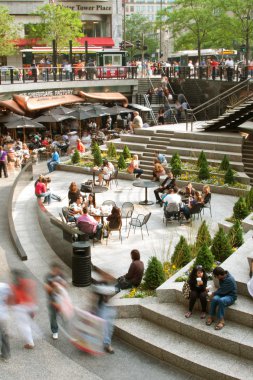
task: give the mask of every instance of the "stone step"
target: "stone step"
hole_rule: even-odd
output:
[[[152,136],[150,139],[150,141],[155,142],[165,142],[170,143],[171,137],[157,136]]]
[[[157,150],[161,151],[161,148],[163,151],[167,151],[166,150],[169,145],[166,143],[164,144],[160,143],[156,143],[154,144],[148,143],[146,147],[146,149],[152,149],[153,151]]]
[[[164,130],[160,131],[162,130],[157,130],[155,136],[156,137],[164,137],[166,138],[174,136],[174,133],[166,132]]]
[[[121,135],[121,141],[124,142],[133,142],[137,143],[146,144],[150,142],[150,137],[148,136],[137,135],[127,134],[123,134],[125,135]]]
[[[187,139],[178,139],[173,137],[172,139],[171,137],[171,142],[170,146],[182,147],[186,148],[195,148],[207,150],[215,150],[227,152],[234,152],[241,153],[241,145],[237,144],[225,143],[208,141],[206,138],[206,140],[198,141],[191,140]]]
[[[253,368],[252,361],[245,359],[239,359],[234,355],[195,341],[178,333],[169,330],[152,322],[139,318],[131,318],[129,319],[119,319],[115,321],[115,331],[118,336],[142,350],[162,360],[172,363],[178,367],[183,368],[198,376],[201,372],[201,377],[212,380],[216,378],[220,380],[237,379],[251,379]]]
[[[177,147],[169,146],[166,153],[171,155],[177,152],[178,152],[180,156],[198,157],[202,150],[203,149],[192,148],[190,149],[182,147]],[[217,159],[222,160],[224,156],[224,152],[222,151],[216,151],[204,150],[206,155],[207,159]],[[230,161],[236,161],[241,162],[242,157],[241,153],[231,152],[225,152]]]
[[[242,145],[243,138],[239,135],[235,134],[223,133],[200,132],[197,133],[191,132],[175,132],[174,135],[175,138],[183,139],[187,139],[196,141],[205,141],[212,142],[225,143],[223,142],[229,143]]]
[[[137,128],[139,129],[135,130],[135,135],[138,136],[136,135],[152,136],[156,133],[155,132],[153,129],[147,128]]]
[[[205,321],[200,319],[200,311],[194,309],[193,314],[191,318],[184,318],[188,308],[183,305],[172,303],[174,304],[164,303],[163,304],[141,305],[141,317],[151,322],[156,323],[168,329],[199,342],[202,343],[207,342],[208,346],[217,347],[223,351],[227,352],[246,359],[253,360],[253,331],[251,327],[244,326],[238,323],[228,321],[222,333],[218,332],[214,330],[214,324],[211,326],[206,326]]]

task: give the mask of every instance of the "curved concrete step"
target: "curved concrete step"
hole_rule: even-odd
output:
[[[115,331],[118,336],[137,347],[162,360],[172,363],[178,367],[185,369],[192,373],[197,375],[201,374],[203,378],[212,380],[216,378],[220,380],[237,379],[243,380],[252,378],[253,365],[251,360],[243,359],[239,359],[234,355],[223,351],[193,340],[178,333],[171,331],[152,322],[139,318],[132,318],[130,319],[118,319],[115,323]]]

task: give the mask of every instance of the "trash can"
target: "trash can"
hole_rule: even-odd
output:
[[[72,282],[74,286],[81,287],[85,287],[91,285],[91,254],[90,243],[87,241],[79,241],[72,244],[73,249],[72,262]]]

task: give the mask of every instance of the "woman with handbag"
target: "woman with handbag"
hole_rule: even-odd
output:
[[[200,316],[201,320],[206,318],[207,298],[207,275],[204,269],[201,265],[197,265],[199,266],[194,267],[191,272],[189,276],[188,283],[190,287],[189,308],[189,310],[185,315],[186,318],[190,318],[192,314],[193,308],[198,297],[200,299],[201,307],[202,311]]]

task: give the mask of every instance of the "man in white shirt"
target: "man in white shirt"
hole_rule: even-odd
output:
[[[134,118],[131,124],[131,129],[134,134],[135,129],[141,128],[143,127],[143,123],[142,119],[139,115],[139,112],[137,111],[135,111],[133,112]]]
[[[170,189],[167,195],[165,195],[161,198],[166,207],[168,204],[175,203],[180,205],[182,202],[181,196],[180,195],[176,193],[174,189]]]

